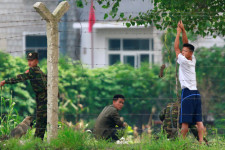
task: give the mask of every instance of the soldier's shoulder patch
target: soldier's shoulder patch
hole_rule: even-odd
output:
[[[25,71],[25,73],[29,73],[29,69]]]

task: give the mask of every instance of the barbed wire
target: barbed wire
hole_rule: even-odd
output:
[[[23,20],[13,20],[1,21],[0,24],[6,23],[10,24],[11,22],[11,24],[16,23],[27,23],[40,21],[41,22],[45,22],[44,19],[40,18],[41,19],[35,19],[27,20],[29,19]],[[133,21],[135,20],[129,19],[123,20],[115,19],[109,20],[111,19],[97,19],[99,20],[95,20],[95,23],[113,22],[122,23],[126,23],[132,21]],[[87,22],[92,21],[94,20],[84,19],[68,19],[66,20],[62,19],[58,22],[60,23],[65,22],[70,22],[75,23],[79,22],[84,23],[89,23]],[[147,21],[157,21],[159,20],[153,19],[151,20],[144,20]],[[140,20],[142,19],[136,19],[135,21],[142,21],[145,19]],[[139,27],[141,26],[137,26],[135,27]],[[198,29],[196,28],[198,27],[194,28],[194,29]],[[211,30],[215,30],[217,29],[213,29]],[[159,21],[160,22],[162,23],[162,21]],[[19,24],[18,26],[20,26]]]
[[[155,97],[145,98],[147,97],[140,98],[142,97],[138,98],[137,97],[131,98],[127,97],[126,100],[127,101],[133,100],[137,101],[135,100],[143,101],[143,100],[151,102],[158,101],[163,101],[174,102],[177,100],[173,97],[167,97],[159,98]],[[204,97],[200,98],[204,101],[205,100],[213,100],[211,101],[221,100],[225,97],[223,96],[219,96],[215,97]],[[33,100],[35,101],[35,99],[29,98],[30,99],[25,98],[21,98],[16,96],[18,95],[14,94],[12,99],[14,102],[15,98],[17,101],[20,100],[28,101]],[[95,99],[107,100],[112,101],[112,98],[96,97],[92,97],[91,99]],[[82,98],[79,100],[85,103],[86,100],[91,100],[89,99],[91,98]],[[74,98],[74,101],[70,101],[73,103],[77,102],[76,100],[80,99],[78,98]],[[9,95],[2,95],[2,97],[6,97]],[[8,101],[10,99],[8,98],[7,100],[7,98],[4,100]],[[225,115],[225,114],[217,114],[220,115]],[[83,107],[87,107],[89,106],[85,106]],[[66,97],[65,100],[67,100]],[[87,114],[90,115],[92,114]],[[223,104],[222,102],[221,104]],[[164,105],[166,105],[165,103]],[[73,113],[72,115],[74,115]]]
[[[12,26],[14,25],[8,26],[0,26],[0,28],[18,27],[20,27],[34,25],[40,25],[38,24],[32,24],[29,22],[37,22],[39,21],[43,23],[43,24],[47,24],[46,23],[43,19],[36,20],[38,19],[33,19],[31,20],[17,20],[0,22],[0,24],[4,24],[6,23],[10,24],[19,23],[30,23],[28,24],[19,24]],[[103,23],[104,26],[104,22],[109,22],[118,23],[123,24],[124,27],[127,27],[125,23],[130,23],[128,22],[132,20],[121,21],[113,20],[96,20],[95,23]],[[78,20],[70,20],[64,21],[66,20],[62,20],[58,23],[68,22],[77,23],[81,23],[80,26],[82,26],[82,23],[87,23],[87,25],[90,20],[82,20],[84,21]],[[126,29],[134,29],[147,28],[152,27],[154,26],[149,26],[145,27],[142,25],[135,25],[137,26],[132,26],[129,28]],[[209,30],[216,31],[217,31],[217,29],[211,29]],[[199,29],[196,27],[194,28],[192,29]],[[116,24],[118,25],[120,24]]]
[[[206,15],[214,13],[218,14],[220,13],[224,13],[225,11],[209,11],[205,12],[199,11],[195,11],[193,15],[193,12],[188,11],[186,12],[167,12],[165,13],[172,14],[177,14],[177,16],[186,15],[186,14],[189,15],[193,16],[195,14],[205,15],[206,13]],[[31,10],[16,11],[12,11],[8,12],[0,13],[0,15],[4,16],[7,15],[11,15],[29,13],[29,14],[32,13],[36,14],[38,12],[35,10],[29,9]],[[104,11],[97,9],[96,11],[95,9],[95,14],[109,13],[108,9],[103,9]],[[119,13],[129,14],[132,13],[130,14],[135,14],[139,15],[139,12],[125,11],[121,11],[117,13],[119,16]],[[78,15],[85,14],[89,14],[89,9],[87,11],[83,11],[77,12],[80,14]],[[139,11],[142,13],[146,13],[146,11]],[[77,8],[80,9],[84,9],[82,8]],[[68,10],[71,11],[73,10]],[[45,12],[44,10],[43,12]],[[152,14],[154,14],[153,12]],[[156,12],[155,14],[157,14]],[[115,18],[114,20],[116,20]]]
[[[125,116],[150,116],[150,115],[158,117],[160,112],[162,111],[160,110],[161,111],[157,111],[153,114],[150,113],[146,114],[142,114],[138,113],[136,114],[132,113],[128,113],[126,114],[120,113],[121,118],[122,117]],[[210,113],[208,114],[200,114],[204,117],[205,116],[213,115],[211,116],[221,116],[225,115],[225,113]],[[100,113],[93,114],[95,113],[88,113],[86,114],[79,114],[80,117],[91,116],[98,116],[99,114]],[[75,114],[70,113],[72,114],[65,112],[64,113],[64,114],[59,113],[58,115],[61,116],[75,116],[78,114],[73,113]],[[185,115],[201,115],[199,114],[182,114]],[[124,107],[126,107],[125,104]],[[155,120],[154,118],[153,120]],[[151,110],[150,111],[151,113]]]
[[[225,128],[210,127],[212,128],[207,127],[206,132],[211,130],[216,132],[213,134],[212,132],[212,135],[225,135],[225,133],[217,133],[225,130]],[[150,128],[148,127],[145,127],[143,130],[141,127],[137,129],[134,130],[139,131],[141,131],[146,132],[148,128],[149,129],[152,129],[150,130],[154,129],[156,131],[161,131],[161,127],[155,128],[154,128],[156,125],[152,126]],[[85,123],[84,126],[80,127],[79,126],[79,121],[77,124],[73,124],[69,125],[68,123],[68,126],[73,128],[77,128],[77,130],[83,130],[87,128],[87,129],[91,127],[85,127]],[[103,130],[108,129],[109,131],[109,128],[98,128]],[[36,128],[35,126],[35,129],[47,129],[47,127],[45,128]],[[210,141],[207,143],[214,143],[216,142]],[[155,135],[155,133],[151,133],[151,135]],[[136,124],[131,125],[133,126],[133,125],[137,127]],[[58,127],[58,129],[61,129],[61,127]],[[138,135],[141,135],[141,133],[138,133]],[[148,125],[146,124],[148,123],[144,124],[142,125]],[[196,128],[192,128],[190,129],[194,129]],[[216,129],[217,131],[217,132],[215,131]],[[66,123],[65,121],[64,124]],[[207,135],[206,138],[208,137]]]
[[[118,79],[124,79],[124,77],[116,77],[118,76],[112,77],[105,77],[104,75],[101,77],[98,76],[98,75],[90,77],[86,76],[79,76],[76,74],[72,75],[69,76],[71,77],[76,76],[77,78],[82,79],[82,78],[87,79],[87,78],[90,79],[101,79],[99,80],[105,79],[109,80]],[[155,79],[159,79],[161,80],[164,78],[159,78],[158,75],[154,75],[156,76],[149,78],[151,79],[147,79],[141,76],[135,76],[131,78],[128,77],[130,76],[126,76],[126,80],[137,80],[152,81],[154,80],[155,82]],[[207,80],[214,81],[221,81],[225,80],[225,78],[217,80],[219,79],[215,78],[215,79],[213,78]],[[48,76],[53,78],[57,77],[62,78],[66,76],[62,75],[52,76],[48,75]],[[35,80],[39,81],[37,80],[42,80],[42,78],[36,78],[34,79],[26,79],[28,80],[37,81]],[[196,80],[179,80],[182,81],[198,81]],[[171,81],[175,81],[175,79],[170,79]],[[137,77],[141,77],[142,78],[137,78]],[[29,69],[24,69],[27,70]],[[6,79],[8,79],[7,77]]]
[[[9,26],[0,26],[0,28],[10,28],[17,27],[15,28],[24,27],[32,26],[30,27],[36,26],[40,26],[41,25],[42,26],[46,24],[41,23],[43,24],[33,24],[25,25],[27,24],[23,25],[19,25]]]
[[[26,22],[32,22],[39,21],[43,21],[45,19],[37,19],[39,20],[35,19],[36,20],[33,19],[31,20],[16,20],[8,21],[0,22],[0,24],[7,23],[19,23],[23,22],[21,23]]]
[[[7,39],[21,38],[26,36],[35,35],[45,35],[46,37],[46,31],[42,31],[44,32],[32,33],[28,33],[19,35],[4,37],[0,37],[0,40]],[[154,35],[163,34],[163,31],[156,32],[154,31],[150,33],[136,33],[124,32],[121,34],[126,35],[152,35],[150,36]],[[114,34],[118,34],[122,32],[117,31],[113,32],[109,32],[105,31],[104,32],[106,35],[107,33],[112,35]],[[132,39],[152,39],[154,38],[152,37],[148,37],[150,38],[144,37],[136,37]],[[68,31],[59,31],[59,33],[68,32],[68,33],[75,32],[79,32],[77,31],[76,30],[75,28],[74,30]],[[207,37],[203,38],[205,39],[215,39],[211,36]],[[83,34],[90,34],[90,32],[85,32],[87,31],[83,32],[81,33]],[[217,41],[217,43],[225,43],[224,41]],[[198,43],[198,40],[194,40],[196,41],[193,41],[193,43]],[[95,31],[97,32],[93,32],[94,34],[98,34],[100,32]],[[110,38],[113,39],[121,39],[121,38],[117,38],[113,37],[115,38]],[[124,39],[130,39],[132,38],[122,38]],[[42,25],[41,23],[40,25]]]
[[[59,117],[63,117],[74,116],[72,117],[79,115],[79,118],[83,119],[87,117],[90,118],[94,118],[92,117],[97,118],[95,117],[99,116],[99,112],[98,114],[91,113],[83,114],[75,114],[77,113],[70,114],[66,112],[63,113],[63,115],[61,111],[58,115]],[[159,115],[161,111],[157,111],[159,112],[155,112],[155,114],[150,114],[152,113],[146,114],[120,114],[120,117],[131,116],[135,116],[139,117],[140,116],[144,116],[149,117],[147,116],[152,116],[154,117],[153,121],[162,121],[158,119],[158,120],[155,118],[159,118]],[[211,113],[209,114],[201,114],[203,118],[209,116],[209,115],[215,117],[213,118],[223,116],[225,115],[225,113],[221,114],[222,113],[217,114],[219,113]],[[26,116],[30,116],[35,117],[37,116],[34,114],[26,114]],[[185,115],[201,115],[199,114],[182,114]],[[8,114],[3,112],[2,115],[3,116],[7,116]],[[24,114],[22,113],[18,113],[19,116],[24,116]],[[203,119],[203,122],[208,121],[205,119]],[[212,122],[214,122],[213,120]],[[222,122],[224,122],[223,120]]]
[[[132,52],[130,53],[134,52],[135,53],[140,52],[142,54],[154,54],[154,56],[162,56],[162,54],[156,53],[153,52],[162,52],[162,50],[161,49],[147,50],[110,50],[107,48],[94,48],[94,52],[101,53],[99,52],[103,53],[107,53],[104,51],[100,51],[103,50],[107,50],[107,52],[109,55],[112,54],[120,54],[120,52]],[[11,54],[16,53],[21,53],[25,54],[26,52],[31,50],[33,51],[35,49],[46,49],[47,52],[47,47],[30,47],[29,49],[23,50],[14,51],[10,50],[11,51],[4,51]],[[86,48],[84,49],[92,51],[91,50],[93,49],[91,48],[79,46],[70,46],[73,48]],[[197,50],[201,52],[205,52],[207,50]],[[94,64],[97,65],[109,65],[105,63],[106,64]],[[215,65],[215,67],[220,66],[224,66],[222,65]],[[63,48],[59,46],[58,48]],[[224,51],[222,48],[221,51]],[[86,64],[89,65],[91,64]],[[211,67],[213,66],[208,66]]]
[[[26,11],[16,11],[14,12],[12,11],[4,13],[0,13],[0,15],[5,15],[3,16],[7,15],[12,14],[12,15],[26,13],[32,13],[30,12],[38,13],[34,10],[32,11],[28,10]]]
[[[166,101],[175,102],[176,99],[174,97],[170,97],[156,98],[151,98],[153,97],[149,98],[143,97],[144,98],[139,97],[141,98],[131,98],[127,97],[126,100],[149,100],[149,102],[154,101]],[[221,100],[225,97],[223,96],[219,96],[215,97],[202,97],[203,101],[204,99],[209,100],[207,99],[215,101],[217,100]],[[23,100],[27,101],[34,100],[36,99],[34,99],[28,98],[30,99],[25,98],[21,98],[19,97],[15,94],[12,96],[15,96],[11,99]],[[94,98],[90,98],[93,99],[109,100],[112,100],[112,98],[96,97],[92,97]],[[79,100],[82,100],[84,102],[87,100],[91,99],[89,98],[83,98]],[[76,102],[75,100],[79,99],[80,98],[75,98],[74,97],[74,101],[71,102]],[[2,95],[2,97],[8,97],[8,95]],[[10,100],[6,98],[7,101]],[[221,104],[223,104],[222,102]],[[86,105],[85,107],[87,107]]]

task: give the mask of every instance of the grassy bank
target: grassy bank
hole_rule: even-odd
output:
[[[93,138],[91,134],[82,132],[76,131],[70,128],[66,128],[64,129],[60,129],[58,134],[58,138],[53,140],[48,144],[45,138],[44,142],[37,138],[33,138],[33,131],[29,131],[29,133],[25,136],[20,139],[12,139],[0,142],[0,149],[7,150],[37,150],[41,149],[56,150],[66,149],[73,150],[87,150],[94,149],[92,150],[102,149],[125,150],[123,149],[146,150],[150,149],[159,150],[177,150],[175,149],[184,150],[194,149],[203,150],[212,150],[225,149],[225,139],[221,137],[217,136],[208,138],[210,145],[208,146],[204,144],[200,145],[191,135],[185,140],[179,139],[173,140],[169,140],[163,135],[159,135],[158,139],[153,138],[148,136],[143,136],[138,140],[132,140],[132,138],[126,142],[129,144],[117,144],[102,140],[98,141]]]

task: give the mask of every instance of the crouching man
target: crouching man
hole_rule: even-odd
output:
[[[119,130],[123,130],[126,125],[127,124],[120,120],[120,116],[118,112],[119,111],[122,109],[125,101],[125,97],[122,95],[115,95],[113,98],[113,104],[105,107],[99,115],[96,121],[93,133],[97,139],[103,139],[115,141],[119,140],[118,133]],[[122,132],[123,131],[119,132],[122,133]]]

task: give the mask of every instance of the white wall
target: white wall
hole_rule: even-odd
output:
[[[2,50],[9,53],[14,56],[23,56],[25,52],[23,39],[24,39],[24,32],[30,32],[38,34],[43,32],[46,30],[45,22],[41,19],[40,15],[34,10],[33,5],[36,1],[34,0],[0,0],[0,23],[0,50]],[[44,2],[51,11],[57,6],[58,1],[53,2],[49,2],[45,1]],[[44,0],[39,0],[42,1]]]
[[[196,48],[203,47],[209,48],[215,45],[219,47],[223,47],[225,44],[225,38],[223,37],[218,36],[215,38],[212,37],[212,36],[209,36],[205,37],[198,37],[196,41],[193,42],[193,43]]]
[[[25,53],[25,45],[24,47],[26,33],[37,35],[46,35],[46,21],[42,20],[41,16],[37,13],[33,7],[37,0],[0,0],[0,50],[9,53],[14,56],[23,56]],[[76,55],[75,50],[79,48],[79,46],[76,42],[76,37],[77,32],[72,27],[73,21],[66,21],[67,26],[66,27],[66,33],[67,38],[66,49],[67,54],[71,56],[74,59],[80,59]],[[70,5],[70,8],[67,13],[67,20],[76,20],[76,16],[75,5],[74,1],[69,1]],[[38,0],[39,2],[43,2],[52,13],[57,6],[59,1],[60,0]],[[59,35],[61,32],[59,30]]]
[[[146,28],[142,27],[129,28],[123,27],[117,27],[113,28],[106,25],[104,26],[106,27],[101,27],[97,25],[93,27],[94,47],[94,67],[103,67],[107,65],[108,65],[108,39],[111,38],[121,38],[119,39],[128,38],[154,38],[154,50],[149,53],[154,53],[155,57],[155,63],[160,64],[162,63],[162,56],[161,54],[162,44],[160,39],[162,35],[162,32],[157,30],[154,28],[150,27]],[[84,24],[80,25],[81,31],[81,56],[81,60],[83,64],[88,64],[89,67],[91,67],[91,33],[88,32],[88,24],[86,23],[82,23]],[[73,26],[76,28],[80,28],[78,24],[77,24]]]

